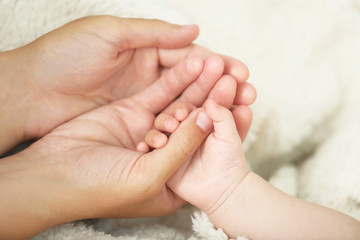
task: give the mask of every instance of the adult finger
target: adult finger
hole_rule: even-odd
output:
[[[181,95],[174,103],[185,102],[198,107],[202,106],[202,105],[208,96],[214,86],[222,75],[223,74],[224,64],[221,58],[215,55],[206,60],[204,66],[203,70],[199,77],[192,83],[187,87]],[[163,111],[171,114],[171,109],[173,109],[173,104],[168,107],[168,108]]]
[[[167,143],[163,148],[155,150],[143,156],[142,162],[142,171],[147,172],[149,176],[155,177],[155,182],[160,185],[166,183],[167,181],[175,172],[196,150],[207,136],[212,128],[212,120],[204,113],[204,109],[197,109],[191,113],[187,119],[183,121],[176,131],[171,135]]]
[[[240,136],[242,141],[244,141],[247,135],[251,125],[253,115],[251,110],[248,106],[244,105],[240,105],[242,106],[238,106],[233,109],[232,112],[235,122],[237,130]]]
[[[151,112],[155,114],[162,110],[168,105],[192,82],[198,77],[201,72],[203,68],[204,62],[199,58],[189,58],[182,61],[164,74],[161,78],[143,91],[132,98],[141,105],[146,108]]]
[[[200,76],[185,90],[179,98],[178,101],[190,103],[198,107],[202,106],[206,99],[209,94],[214,86],[223,74],[224,68],[224,62],[219,56],[215,55],[205,61],[204,69]]]
[[[133,48],[151,47],[172,48],[176,48],[189,45],[198,35],[200,29],[195,25],[190,25],[182,26],[155,19],[126,18],[122,18],[111,16],[94,16],[85,18],[79,21],[86,21],[90,22],[89,25],[99,36],[116,45],[119,52]]]
[[[250,105],[254,103],[257,97],[257,93],[255,88],[249,83],[245,82],[246,83],[242,83],[237,86],[236,97],[235,95],[234,104],[237,105]]]
[[[236,81],[232,76],[228,75],[223,75],[225,76],[222,76],[220,80],[219,80],[211,91],[208,98],[213,100],[218,104],[223,106],[226,108],[230,108],[233,104],[236,92]]]
[[[201,57],[202,59],[206,59],[215,54],[215,53],[203,47],[196,45],[192,44],[183,48],[173,49],[159,49],[159,60],[161,65],[165,67],[171,67],[183,59],[192,56]],[[219,55],[223,60],[225,64],[224,67],[224,73],[232,76],[240,83],[246,81],[249,76],[249,71],[246,65],[240,61],[234,58],[224,55]]]

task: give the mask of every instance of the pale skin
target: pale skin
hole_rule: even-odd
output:
[[[2,138],[8,140],[0,143],[0,156],[4,153],[22,141],[41,137],[59,125],[83,113],[121,98],[138,93],[154,82],[172,67],[187,57],[197,57],[204,60],[214,55],[211,51],[191,43],[199,33],[198,27],[194,25],[185,27],[156,20],[134,19],[126,19],[109,16],[93,16],[76,20],[53,31],[20,48],[0,53],[0,131]],[[244,88],[252,88],[249,84],[242,85],[248,77],[248,70],[243,63],[231,57],[219,55],[223,66],[221,74],[226,74],[231,76],[238,82],[239,92]],[[213,87],[210,83],[207,87]]]
[[[243,125],[250,126],[251,118],[244,117],[241,108],[252,103],[256,97],[255,89],[245,81],[248,76],[248,69],[240,61],[226,56],[216,55],[207,49],[191,44],[198,34],[198,28],[194,26],[182,27],[157,20],[125,19],[107,16],[95,16],[77,20],[47,34],[24,47],[0,53],[0,134],[5,141],[0,144],[0,155],[23,140],[43,137],[25,151],[0,160],[0,184],[3,192],[0,196],[0,227],[0,236],[6,239],[25,239],[56,224],[83,218],[153,216],[168,214],[179,208],[184,202],[164,184],[185,159],[175,158],[160,153],[148,155],[135,152],[135,147],[151,128],[155,117],[175,99],[201,106],[208,96],[223,105],[234,105],[234,118]],[[233,93],[230,101],[227,93],[231,89]],[[18,231],[19,222],[23,226],[22,231]],[[191,150],[179,148],[184,152]]]
[[[213,129],[208,137],[204,141],[200,147],[169,180],[167,184],[178,196],[198,207],[208,214],[209,218],[217,228],[222,228],[230,237],[245,236],[253,240],[262,239],[312,239],[316,240],[323,239],[360,239],[360,222],[357,220],[337,211],[304,201],[288,195],[275,188],[256,174],[248,170],[242,148],[242,140],[237,131],[241,126],[237,127],[232,114],[229,110],[213,101],[208,99],[204,108],[197,109],[189,103],[177,104],[183,112],[181,119],[186,119],[186,115],[194,109],[198,115],[197,122],[201,122],[199,126],[213,124]],[[182,135],[186,139],[188,132],[184,129],[177,116],[173,113],[176,109],[169,113],[159,115],[155,121],[155,129],[149,132],[145,138],[146,145],[155,149],[162,149],[167,147],[167,136],[163,133]],[[178,128],[168,128],[167,121],[176,122]],[[144,148],[139,150],[149,151]]]
[[[0,195],[0,225],[5,227],[0,228],[0,235],[7,239],[23,239],[28,238],[50,227],[64,222],[87,218],[154,216],[169,214],[179,208],[185,202],[175,194],[165,184],[171,176],[182,164],[187,159],[182,154],[166,155],[175,151],[193,152],[202,141],[192,134],[207,136],[207,131],[198,127],[195,122],[197,116],[195,112],[186,125],[190,131],[187,140],[181,136],[181,140],[173,137],[175,144],[171,146],[172,150],[166,148],[146,154],[137,152],[135,147],[152,127],[156,115],[173,103],[185,101],[201,106],[208,97],[224,105],[233,105],[235,97],[241,105],[234,105],[234,117],[244,125],[250,126],[251,118],[244,118],[240,109],[255,100],[255,93],[249,88],[236,87],[238,83],[231,75],[223,75],[225,66],[221,57],[214,56],[204,60],[197,58],[190,58],[183,60],[167,71],[156,81],[138,94],[118,100],[77,117],[58,127],[23,151],[0,161],[0,184],[4,194]],[[23,226],[22,231],[18,231],[19,222]],[[189,147],[193,150],[182,147],[179,141],[183,142],[184,147]],[[198,142],[191,142],[194,138]]]

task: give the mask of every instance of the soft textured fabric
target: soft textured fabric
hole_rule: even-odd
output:
[[[258,98],[253,107],[254,115],[254,122],[245,144],[247,159],[252,169],[266,178],[274,185],[292,195],[333,208],[360,219],[360,108],[358,104],[360,97],[360,0],[237,0],[215,1],[200,0],[194,1],[136,0],[65,0],[61,1],[25,0],[0,0],[0,51],[18,47],[67,22],[82,16],[97,14],[108,14],[125,17],[158,18],[177,23],[197,23],[202,30],[197,42],[218,52],[233,56],[244,61],[249,67],[251,74],[249,81],[255,85],[258,91]],[[51,228],[33,239],[88,239],[92,240],[135,239],[228,239],[222,229],[215,229],[204,213],[198,212],[193,213],[196,209],[190,206],[185,206],[174,214],[163,218],[97,220],[64,224]]]

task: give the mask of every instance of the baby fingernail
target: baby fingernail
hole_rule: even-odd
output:
[[[200,112],[198,115],[196,120],[196,124],[205,132],[207,132],[211,129],[213,124],[212,121],[208,115],[204,112]]]
[[[173,119],[170,119],[165,122],[165,127],[167,131],[171,131],[171,132],[175,130],[177,126],[177,122]]]
[[[175,113],[175,118],[179,121],[181,121],[185,119],[186,117],[186,112],[182,109],[177,109]]]

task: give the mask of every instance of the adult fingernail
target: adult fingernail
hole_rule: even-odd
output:
[[[197,117],[196,119],[196,123],[199,127],[200,128],[205,132],[207,132],[211,129],[213,124],[212,121],[208,115],[204,112],[200,112]]]

